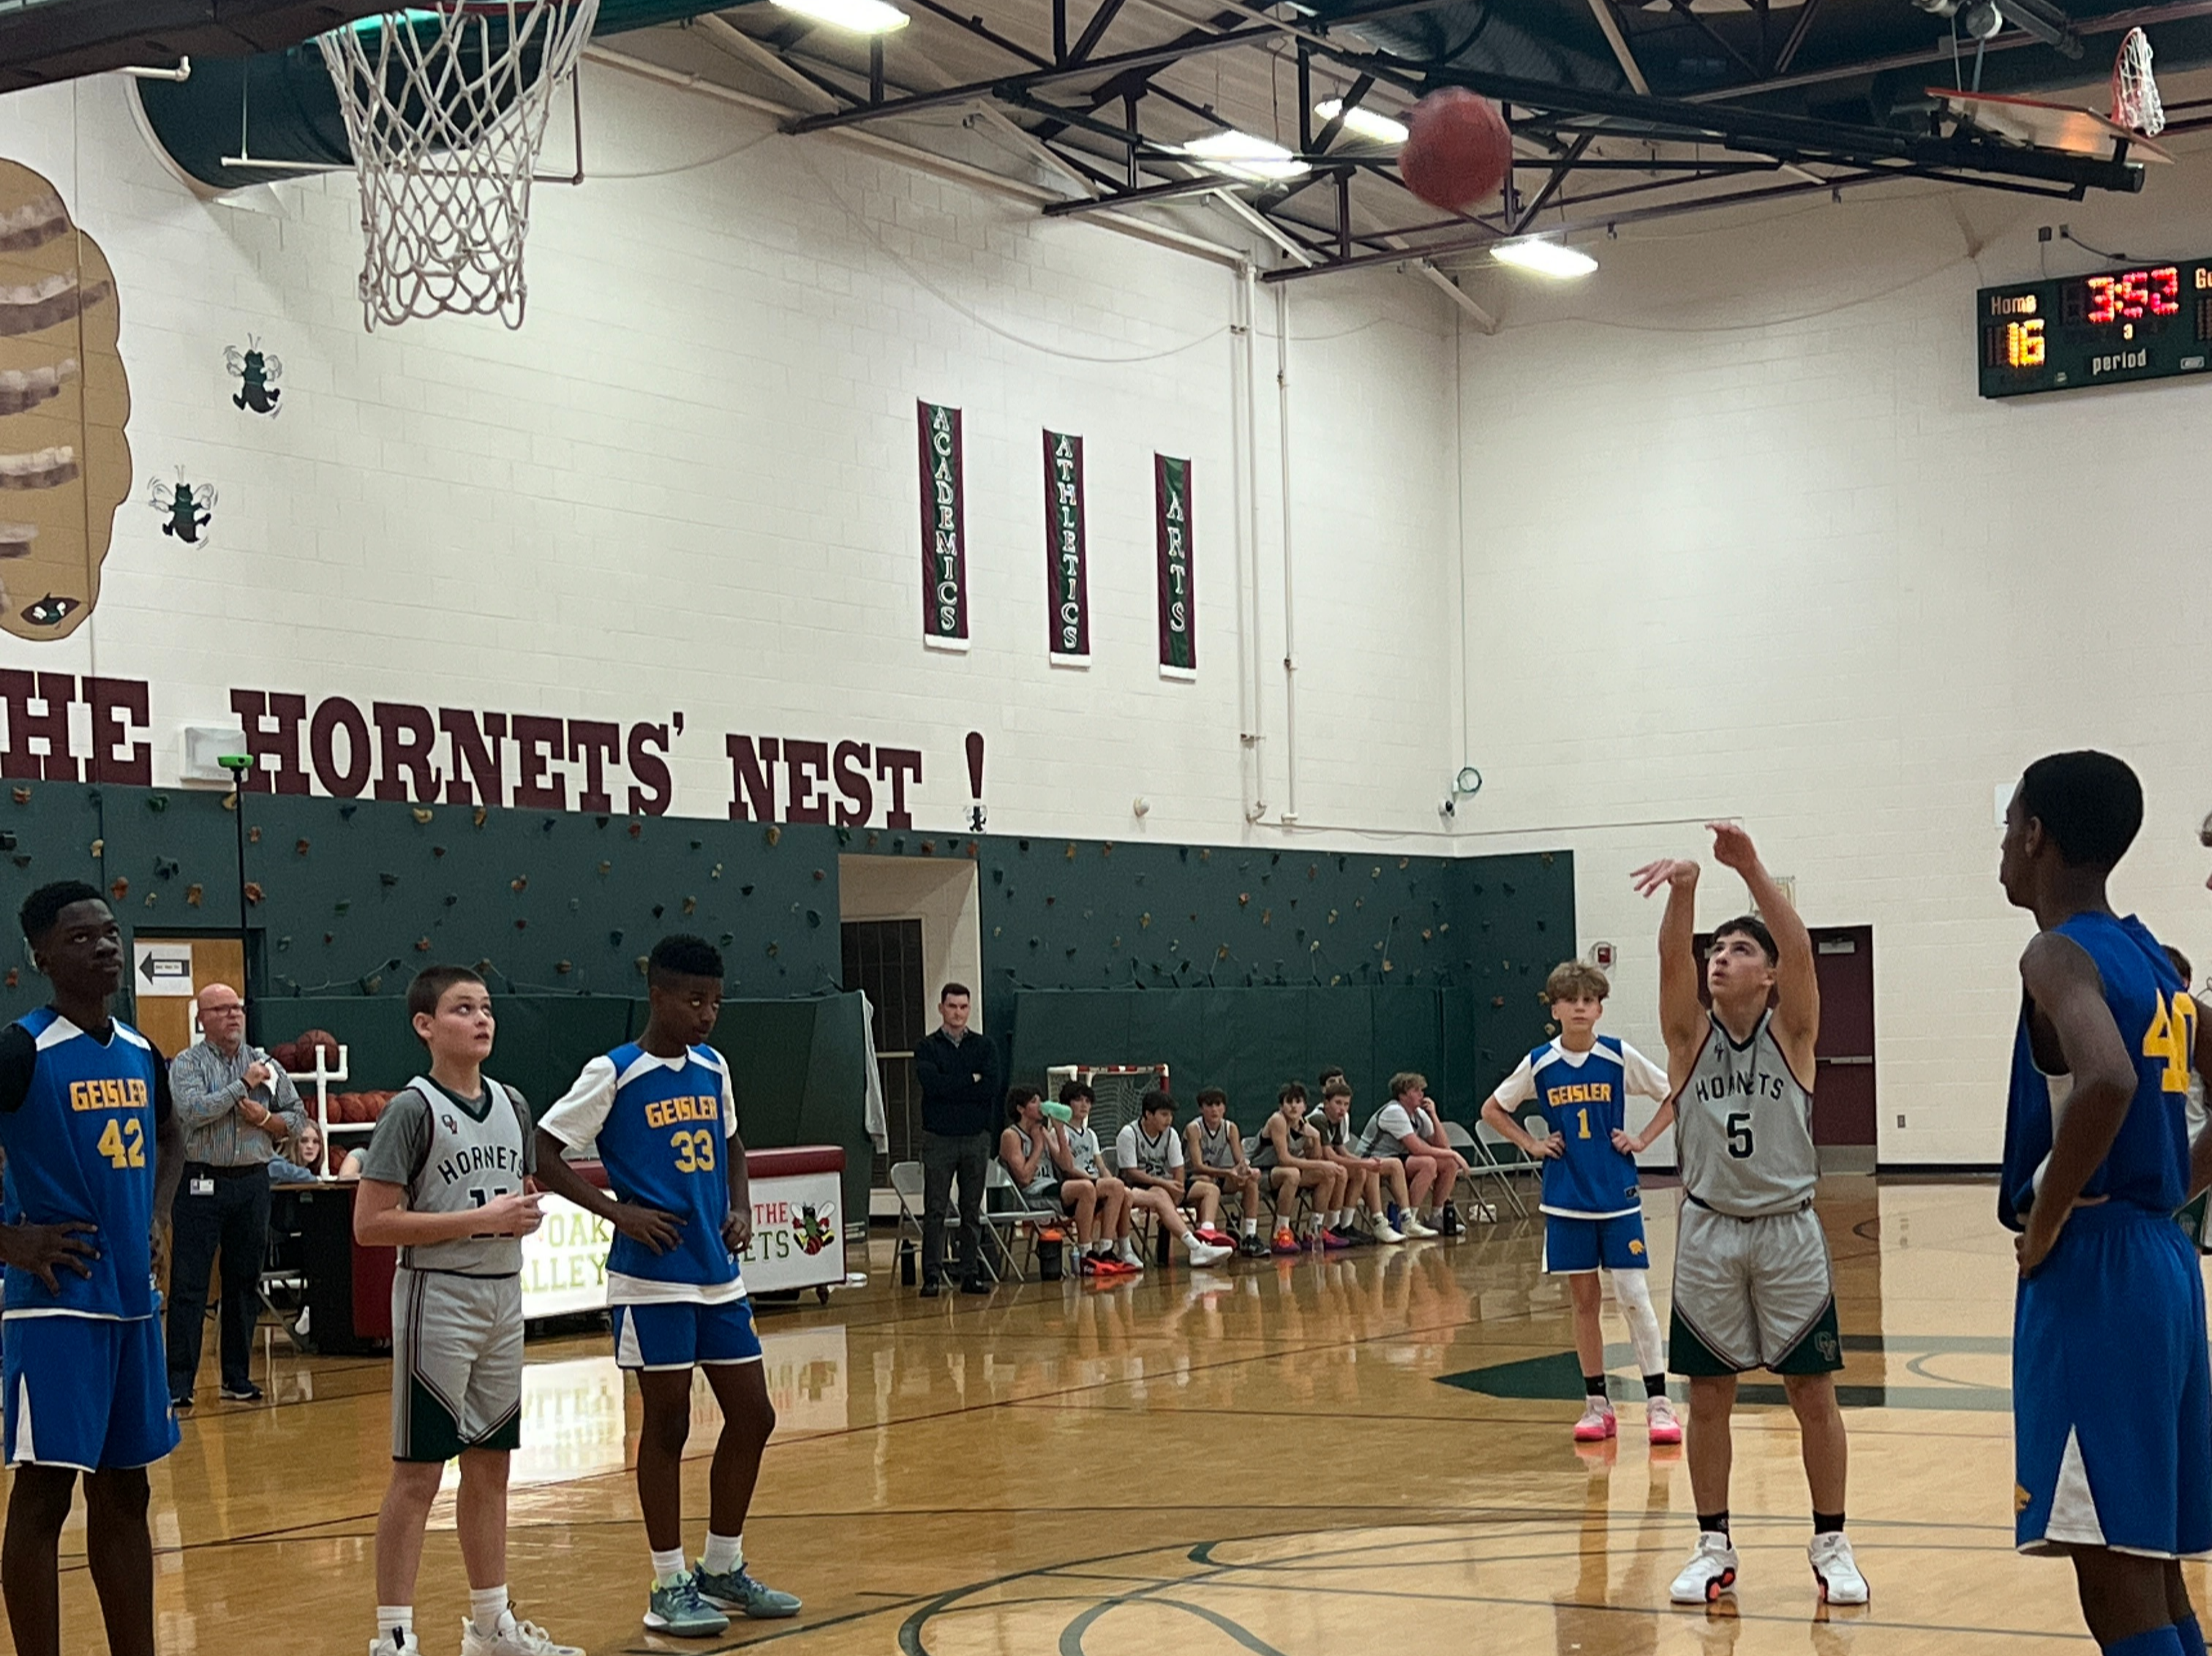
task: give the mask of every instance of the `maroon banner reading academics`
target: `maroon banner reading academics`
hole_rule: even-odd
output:
[[[965,574],[964,494],[961,441],[961,410],[917,400],[921,480],[921,526],[924,561],[924,643],[943,648],[966,649],[969,637]]]

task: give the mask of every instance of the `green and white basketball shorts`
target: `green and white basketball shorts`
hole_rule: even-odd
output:
[[[519,1447],[524,1352],[524,1321],[519,1276],[477,1277],[402,1268],[396,1272],[392,1293],[393,1361],[392,1456],[399,1461],[443,1462],[470,1448],[512,1451]]]
[[[1844,1366],[1834,1305],[1832,1269],[1825,1234],[1813,1209],[1754,1218],[1736,1218],[1686,1200],[1680,1212],[1675,1253],[1669,1356],[1673,1372],[1692,1377],[1717,1377],[1762,1368],[1784,1374],[1829,1373]]]

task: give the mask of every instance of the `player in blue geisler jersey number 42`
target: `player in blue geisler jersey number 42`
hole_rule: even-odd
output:
[[[589,1063],[573,1087],[539,1119],[536,1171],[544,1188],[606,1220],[616,1231],[608,1258],[609,1301],[618,1365],[636,1374],[644,1405],[636,1482],[654,1574],[644,1624],[653,1632],[706,1637],[727,1629],[729,1611],[754,1618],[790,1617],[802,1608],[799,1598],[763,1585],[746,1572],[741,1536],[764,1448],[775,1423],[739,1262],[753,1235],[749,1182],[727,1064],[708,1042],[721,1012],[723,963],[720,951],[696,936],[665,937],[647,957],[648,1022],[641,1038]],[[703,1368],[725,1421],[711,1467],[709,1530],[696,1569],[688,1567],[682,1538],[681,1456],[690,1427],[693,1368]],[[592,1187],[563,1158],[595,1147],[612,1193]]]
[[[2020,961],[2023,994],[2011,1079],[1998,1217],[2019,1235],[2013,1366],[2016,1544],[2021,1552],[2070,1558],[2088,1631],[2110,1656],[2201,1656],[2206,1647],[2179,1561],[2212,1553],[2212,1363],[2208,1363],[2206,1299],[2195,1249],[2169,1216],[2212,1178],[2212,1137],[2201,1137],[2192,1157],[2186,1125],[2189,1079],[2207,1056],[2197,1005],[2160,943],[2137,919],[2112,913],[2106,884],[2143,821],[2143,792],[2131,768],[2109,754],[2071,751],[2030,764],[2008,806],[1999,877],[2008,901],[2033,913],[2039,929]]]
[[[176,1446],[153,1265],[153,1227],[166,1222],[183,1169],[181,1131],[171,1115],[166,1065],[144,1036],[109,1015],[125,955],[117,921],[94,887],[70,881],[40,887],[23,902],[20,920],[36,968],[52,985],[51,1003],[0,1030],[0,1145],[6,1151],[0,1253],[7,1269],[0,1344],[6,1460],[13,1474],[0,1575],[15,1650],[23,1656],[60,1656],[58,1546],[80,1472],[86,1486],[86,1552],[113,1656],[154,1656],[155,1624],[147,1468]]]

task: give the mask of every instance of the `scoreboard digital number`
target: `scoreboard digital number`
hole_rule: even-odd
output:
[[[1997,397],[2174,377],[2205,372],[2212,360],[2212,259],[1980,289],[1977,300],[1980,395]]]

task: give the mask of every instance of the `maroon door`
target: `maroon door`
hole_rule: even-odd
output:
[[[1814,1092],[1813,1136],[1826,1172],[1872,1172],[1875,1163],[1877,1110],[1871,927],[1811,927],[1821,1004]],[[1710,934],[1699,932],[1694,943],[1701,961],[1710,942]],[[1700,1000],[1710,1004],[1701,970],[1699,987]]]
[[[1877,1139],[1877,1113],[1872,937],[1870,926],[1814,928],[1812,931],[1821,1000],[1813,1125],[1815,1145],[1846,1152],[1839,1156],[1823,1156],[1823,1165],[1844,1170],[1872,1171]]]

